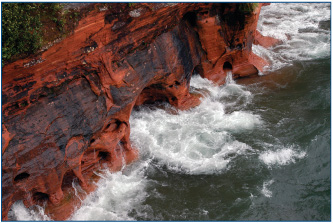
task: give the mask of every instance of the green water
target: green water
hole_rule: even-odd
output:
[[[296,62],[290,66],[265,76],[256,78],[239,80],[237,84],[243,85],[254,95],[252,102],[241,108],[261,115],[265,125],[254,131],[232,134],[236,139],[251,146],[253,150],[245,155],[236,157],[224,172],[213,174],[192,175],[171,171],[166,167],[152,161],[146,177],[151,181],[148,187],[148,196],[139,211],[134,210],[130,215],[139,220],[272,220],[276,221],[285,220],[330,220],[330,181],[330,138],[331,134],[330,103],[330,59]],[[259,152],[268,148],[278,151],[281,147],[285,148],[292,147],[300,154],[305,151],[305,156],[301,158],[295,158],[293,162],[283,165],[265,165],[258,157]],[[263,194],[264,183],[268,189],[270,197]]]

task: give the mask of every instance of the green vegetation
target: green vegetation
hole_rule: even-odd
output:
[[[135,5],[137,3],[128,3],[128,6],[131,7]]]
[[[40,32],[41,24],[39,15],[35,15],[34,11],[38,8],[38,4],[32,3],[27,4],[25,3],[3,3],[2,6],[2,62],[11,59],[15,55],[23,53],[32,53],[36,51],[40,46],[41,42],[41,36]]]
[[[239,10],[243,12],[248,13],[253,12],[259,5],[259,3],[240,3],[239,6]]]
[[[37,52],[46,42],[58,37],[64,32],[64,28],[66,24],[65,14],[62,11],[64,6],[60,3],[2,3],[2,66],[5,62],[9,62],[18,58],[30,55]]]

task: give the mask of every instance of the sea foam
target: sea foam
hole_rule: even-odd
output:
[[[8,218],[12,220],[19,221],[48,221],[52,220],[44,213],[44,208],[40,206],[36,205],[33,209],[27,209],[24,205],[22,201],[17,201],[19,202],[15,202],[12,206],[11,209],[8,214]]]
[[[269,189],[268,187],[272,185],[274,182],[274,180],[268,180],[270,181],[265,181],[263,184],[263,186],[261,192],[265,197],[271,198],[273,194],[274,193],[270,190]]]
[[[130,120],[131,126],[131,141],[140,149],[140,153],[153,157],[161,165],[167,166],[170,170],[183,172],[190,174],[209,174],[221,171],[227,168],[228,163],[238,155],[243,154],[252,149],[250,146],[233,138],[233,133],[247,131],[251,131],[263,124],[259,116],[248,111],[238,111],[226,112],[227,106],[234,106],[235,101],[228,101],[229,96],[243,99],[239,104],[241,107],[246,101],[250,101],[252,97],[251,93],[239,85],[232,82],[228,85],[219,87],[208,81],[198,76],[192,78],[191,86],[196,88],[205,89],[209,95],[203,99],[201,105],[188,111],[181,111],[176,115],[167,112],[161,109],[143,109],[139,111],[133,112]]]
[[[71,220],[100,221],[115,221],[124,220],[131,221],[136,220],[129,214],[134,211],[139,211],[142,203],[147,196],[146,190],[145,189],[147,185],[147,181],[144,176],[145,170],[149,162],[139,162],[128,171],[125,170],[114,173],[109,172],[108,170],[103,170],[102,177],[98,183],[98,188],[87,197],[79,208],[75,212],[71,218]]]
[[[260,154],[259,159],[263,161],[266,165],[270,166],[277,165],[287,165],[296,161],[296,159],[300,159],[305,157],[306,156],[306,152],[302,151],[299,152],[295,150],[292,148],[283,148],[275,151],[267,151]]]
[[[271,67],[267,70],[276,70],[286,66],[291,65],[294,60],[306,60],[326,57],[330,57],[330,30],[321,25],[326,22],[330,23],[330,3],[271,3],[271,5],[262,7],[257,29],[264,35],[276,38],[282,41],[282,43],[275,46],[270,49],[266,49],[257,45],[253,45],[253,52],[258,55],[264,58],[271,63]]]

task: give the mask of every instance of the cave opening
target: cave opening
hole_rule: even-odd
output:
[[[14,178],[14,182],[19,182],[23,180],[28,178],[30,175],[30,174],[26,172],[22,172],[24,173],[19,174]]]
[[[48,201],[49,199],[49,195],[45,193],[39,192],[35,192],[33,195],[33,199],[35,203],[40,204],[42,204]]]
[[[229,71],[232,70],[232,64],[230,62],[226,61],[223,66],[223,70],[225,71]]]
[[[117,129],[122,123],[123,122],[117,119],[113,119],[115,120],[112,120],[106,125],[105,130],[108,131],[113,131]]]
[[[79,180],[74,173],[73,170],[70,170],[68,171],[64,174],[61,187],[64,192],[67,189],[72,187],[72,183],[75,182],[79,182]]]
[[[195,27],[196,26],[197,16],[195,12],[189,12],[187,13],[183,16],[183,18],[184,20],[189,22],[189,24],[193,27]]]
[[[149,105],[161,103],[166,102],[168,102],[168,98],[165,93],[166,88],[160,84],[154,84],[148,86],[143,89],[136,101],[135,106],[139,106],[143,104],[149,104]],[[173,87],[172,85],[168,86],[168,87],[172,86]]]
[[[91,148],[91,147],[86,151],[85,151],[82,157],[81,162],[81,172],[90,172],[97,168],[100,165],[95,165],[99,163],[101,164],[104,163],[109,163],[111,160],[111,154],[107,151],[105,151],[100,148]]]
[[[100,151],[98,154],[99,160],[102,161],[111,161],[111,156],[109,152],[104,151]]]

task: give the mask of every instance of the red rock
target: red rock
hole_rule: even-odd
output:
[[[258,7],[252,12],[245,13],[239,10],[238,4],[229,4],[222,10],[221,8],[217,8],[215,14],[211,8],[211,10],[203,13],[198,13],[197,29],[199,36],[205,55],[200,66],[197,69],[201,76],[209,79],[219,84],[224,84],[226,79],[227,71],[231,70],[234,78],[254,75],[258,74],[258,69],[262,71],[262,64],[267,64],[260,58],[261,62],[259,64],[255,61],[251,51],[253,41],[255,37],[256,29],[260,11],[262,4],[260,3]]]
[[[102,168],[108,168],[112,171],[119,171],[123,166],[132,162],[138,158],[138,151],[131,146],[129,118],[134,106],[161,101],[166,101],[178,109],[183,110],[196,106],[200,103],[200,95],[192,95],[189,91],[191,76],[195,71],[219,84],[224,83],[227,70],[232,70],[234,77],[243,77],[256,74],[266,64],[264,60],[250,53],[261,5],[252,13],[242,13],[238,11],[238,4],[192,3],[137,3],[133,8],[126,4],[118,4],[106,11],[93,10],[80,21],[73,34],[41,53],[28,58],[16,61],[3,67],[2,88],[2,112],[3,116],[2,131],[2,220],[7,220],[7,214],[14,202],[22,200],[27,207],[46,202],[46,212],[53,220],[66,220],[81,202],[74,194],[71,182],[76,181],[87,192],[92,192],[99,177],[94,173]],[[84,193],[79,194],[84,199]],[[94,8],[95,4],[88,6]]]
[[[256,29],[254,44],[264,46],[262,47],[268,48],[276,45],[281,43],[283,41],[273,38],[274,37],[264,36],[257,30]]]
[[[5,125],[2,125],[2,154],[3,154],[8,146],[10,141],[14,136],[13,134],[12,136],[12,134],[8,132],[7,127],[6,129]]]

